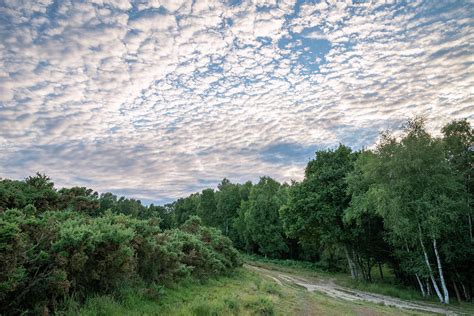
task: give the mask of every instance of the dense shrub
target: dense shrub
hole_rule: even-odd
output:
[[[207,262],[203,263],[210,265],[211,271],[214,270],[215,274],[221,272],[240,264],[237,250],[232,245],[232,241],[226,236],[222,235],[221,231],[215,228],[203,226],[200,218],[196,216],[192,216],[182,225],[181,230],[186,232],[199,239],[199,242],[203,243],[209,250],[210,257],[209,257]]]
[[[161,232],[156,219],[144,220],[125,215],[119,215],[108,212],[97,218],[83,212],[71,211],[49,211],[38,213],[32,204],[20,209],[7,210],[0,213],[0,314],[18,314],[26,311],[33,313],[46,313],[57,309],[62,300],[73,294],[79,300],[95,293],[109,293],[125,282],[138,278],[148,283],[164,283],[186,276],[203,277],[224,272],[240,264],[237,255],[229,239],[221,235],[219,231],[202,227],[199,218],[191,218],[184,226],[182,231],[177,229]]]

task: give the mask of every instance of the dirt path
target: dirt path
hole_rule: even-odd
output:
[[[319,279],[315,280],[310,280],[306,278],[288,273],[283,273],[279,271],[271,270],[251,265],[246,265],[247,268],[254,270],[271,279],[281,286],[296,285],[301,286],[311,292],[317,291],[325,294],[333,298],[341,299],[349,301],[365,301],[377,304],[381,304],[398,308],[403,309],[427,312],[448,315],[458,315],[453,311],[440,307],[419,302],[412,302],[403,300],[396,298],[383,295],[370,293],[342,287],[329,280],[323,280]]]

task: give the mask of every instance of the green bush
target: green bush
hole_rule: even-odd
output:
[[[26,205],[24,209],[7,210],[0,213],[0,314],[39,313],[54,312],[72,296],[79,300],[83,300],[88,296],[116,292],[121,285],[138,280],[156,287],[167,282],[188,276],[203,278],[226,271],[240,265],[238,254],[229,239],[216,230],[202,227],[199,218],[193,217],[184,224],[182,230],[177,229],[161,232],[157,219],[143,220],[124,215],[119,215],[106,212],[100,217],[91,216],[83,212],[71,211],[49,211],[38,213],[33,206]],[[128,295],[126,300],[134,298]]]

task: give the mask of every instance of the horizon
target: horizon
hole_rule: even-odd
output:
[[[151,204],[162,205],[209,187],[215,188],[224,177],[235,183],[256,182],[260,176],[269,176],[280,182],[303,179],[304,167],[316,150],[330,148],[342,143],[354,150],[374,145],[380,131],[389,129],[399,134],[403,121],[416,115],[426,116],[428,131],[437,134],[443,125],[455,119],[474,120],[472,53],[474,10],[468,1],[437,3],[430,1],[323,1],[306,3],[302,1],[259,2],[175,1],[102,1],[73,3],[44,0],[37,3],[0,3],[0,166],[0,178],[22,179],[38,171],[49,176],[58,187],[85,186],[100,192],[109,192]]]

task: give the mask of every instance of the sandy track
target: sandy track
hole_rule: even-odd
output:
[[[342,287],[329,280],[309,280],[305,278],[288,273],[284,273],[277,271],[251,265],[244,265],[248,268],[258,272],[274,281],[281,286],[290,285],[297,285],[307,289],[308,291],[313,292],[315,291],[323,293],[333,298],[341,299],[349,301],[363,301],[395,307],[403,309],[427,312],[446,315],[458,315],[454,311],[432,305],[419,302],[412,302],[403,300],[396,298],[383,295],[370,293]]]

